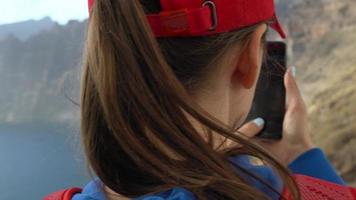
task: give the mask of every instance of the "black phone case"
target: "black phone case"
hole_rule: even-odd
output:
[[[260,138],[279,140],[282,138],[283,128],[283,124],[285,112],[285,97],[286,93],[284,83],[284,75],[286,71],[287,60],[286,51],[286,44],[282,42],[267,42],[267,52],[264,63],[262,66],[260,76],[258,81],[254,98],[252,106],[248,116],[247,121],[253,120],[259,117],[263,118],[265,120],[265,124],[264,129],[256,136]]]

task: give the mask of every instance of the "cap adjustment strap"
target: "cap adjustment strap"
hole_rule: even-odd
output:
[[[203,33],[210,29],[214,24],[211,20],[213,15],[212,10],[208,7],[203,7],[196,9],[183,9],[171,11],[163,11],[158,14],[147,15],[147,18],[151,26],[154,33],[157,37],[164,36],[175,36],[185,34],[198,34]]]

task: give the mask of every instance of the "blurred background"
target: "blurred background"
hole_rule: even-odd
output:
[[[80,146],[79,135],[79,92],[81,58],[87,22],[87,8],[86,1],[63,0],[60,2],[52,0],[0,0],[1,9],[0,16],[0,194],[0,200],[40,199],[47,194],[58,189],[74,186],[83,186],[90,180]],[[356,186],[356,39],[356,0],[276,0],[279,15],[288,35],[289,54],[290,54],[289,64],[298,66],[298,80],[307,104],[315,142],[323,148],[344,179],[351,185]]]

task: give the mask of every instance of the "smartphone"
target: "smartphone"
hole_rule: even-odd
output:
[[[265,124],[264,129],[256,136],[260,138],[278,140],[282,139],[284,115],[285,115],[285,110],[286,92],[284,84],[284,78],[287,68],[287,55],[286,44],[283,42],[267,42],[265,58],[261,68],[260,76],[258,81],[252,106],[247,118],[248,121],[261,117],[265,120]]]

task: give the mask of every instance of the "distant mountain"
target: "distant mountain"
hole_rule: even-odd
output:
[[[44,30],[35,35],[29,37],[27,40],[23,41],[13,35],[4,40],[0,41],[0,123],[22,123],[39,122],[43,123],[54,122],[69,122],[78,119],[77,113],[78,109],[67,99],[67,95],[78,100],[79,90],[79,73],[83,46],[84,34],[86,22],[70,21],[67,25],[63,26],[56,24],[47,30]]]
[[[31,20],[10,24],[0,25],[0,40],[5,39],[7,36],[12,35],[23,41],[36,34],[42,31],[51,29],[56,23],[49,18],[50,17],[46,17],[42,19],[37,21],[35,20]]]

